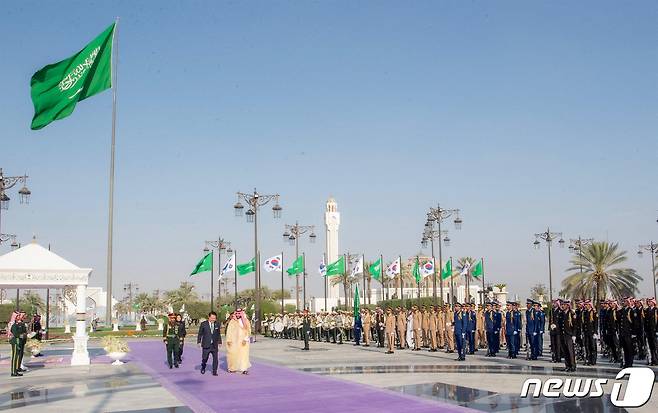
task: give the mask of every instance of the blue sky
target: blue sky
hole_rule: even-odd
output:
[[[263,256],[294,251],[280,240],[284,223],[316,224],[318,244],[302,243],[309,264],[318,262],[324,249],[323,210],[327,197],[335,196],[342,214],[340,249],[387,257],[418,254],[425,213],[435,203],[462,210],[464,230],[449,232],[454,243],[444,251],[447,256],[485,256],[488,280],[508,283],[512,292],[524,296],[535,283],[547,281],[546,250],[532,250],[533,234],[550,226],[569,239],[580,235],[618,242],[631,253],[629,264],[643,274],[642,295],[651,294],[649,257],[636,258],[637,245],[658,238],[658,196],[655,189],[658,64],[658,5],[654,2],[435,2],[286,2],[22,2],[4,7],[0,29],[0,75],[4,79],[0,101],[0,165],[8,175],[29,173],[33,199],[28,207],[14,202],[2,217],[2,231],[16,233],[24,243],[35,233],[39,240],[79,265],[93,267],[92,285],[104,285],[111,99],[109,91],[79,104],[72,116],[36,132],[28,129],[33,112],[28,81],[36,69],[74,54],[120,15],[114,293],[120,295],[124,282],[137,281],[143,290],[174,288],[189,272],[200,256],[204,241],[220,234],[231,241],[245,261],[253,255],[252,227],[232,214],[236,191],[280,192],[284,218],[276,221],[264,213],[259,232]],[[569,260],[567,249],[554,253],[555,284],[561,280]],[[311,268],[309,294],[321,295],[321,280]],[[195,280],[201,292],[207,292],[207,276]],[[264,274],[265,282],[276,288],[279,279]],[[254,284],[245,278],[240,288]]]

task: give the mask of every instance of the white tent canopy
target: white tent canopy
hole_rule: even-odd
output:
[[[26,289],[76,287],[76,329],[74,337],[74,349],[71,361],[71,365],[89,365],[89,358],[87,348],[88,337],[86,333],[86,290],[92,268],[81,268],[34,242],[6,254],[0,257],[0,288],[17,288]]]

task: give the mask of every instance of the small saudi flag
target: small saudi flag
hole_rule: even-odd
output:
[[[241,264],[238,264],[236,267],[238,275],[242,276],[248,274],[252,272],[255,272],[256,266],[256,260],[257,259],[253,258],[249,262]]]
[[[30,82],[32,99],[35,111],[30,128],[36,130],[43,128],[53,121],[65,118],[71,114],[78,102],[112,87],[112,43],[116,23],[115,22],[76,54],[62,61],[45,66],[33,75]]]
[[[304,269],[304,259],[303,261],[304,256],[302,255],[303,256],[298,256],[290,268],[285,271],[291,276],[303,273]]]
[[[382,268],[382,263],[381,258],[380,258],[369,266],[369,272],[372,278],[377,280],[381,280]]]
[[[196,265],[190,276],[203,272],[210,271],[212,270],[213,262],[213,256],[212,252],[210,252],[204,256]]]
[[[325,276],[328,276],[341,275],[345,273],[345,257],[341,256],[339,259],[327,265],[326,269],[326,273]]]
[[[413,275],[417,283],[420,283],[421,279],[420,268],[419,263],[419,259],[417,256],[412,270],[412,275]]]
[[[473,268],[471,271],[471,275],[476,278],[482,276],[483,273],[482,258]]]
[[[452,260],[448,260],[448,262],[447,260],[443,269],[442,267],[441,275],[441,279],[445,279],[451,277],[452,275]]]

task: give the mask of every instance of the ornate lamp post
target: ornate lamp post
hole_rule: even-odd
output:
[[[137,283],[133,282],[129,282],[129,283],[124,284],[123,288],[124,292],[124,294],[128,294],[129,308],[130,308],[129,313],[131,316],[133,313],[134,308],[133,293],[133,289],[135,290],[135,294],[136,296],[139,292],[139,287]]]
[[[454,224],[456,229],[460,230],[463,222],[460,216],[460,209],[447,209],[440,207],[439,203],[435,209],[431,207],[429,212],[427,214],[427,221],[425,225],[426,231],[434,231],[434,225],[437,225],[437,234],[439,238],[443,236],[442,229],[442,222],[450,217],[454,217]],[[437,302],[436,268],[436,264],[435,263],[435,272],[433,276],[433,300],[436,305]],[[441,242],[439,242],[439,273],[441,273],[443,264],[442,259],[442,251]],[[454,288],[453,279],[451,273],[450,284],[450,288],[451,302],[454,302]],[[441,297],[443,301],[443,280],[440,274],[440,280]],[[450,239],[446,234],[443,241],[447,247],[450,243]]]
[[[551,248],[552,243],[555,239],[559,237],[558,243],[560,247],[564,247],[565,241],[562,237],[562,232],[551,232],[549,228],[544,232],[535,234],[535,240],[533,244],[536,249],[539,249],[541,244],[540,240],[545,241],[548,247],[548,261],[549,283],[549,299],[552,304],[553,300],[552,275]]]
[[[656,297],[656,281],[655,258],[658,251],[658,244],[651,241],[649,244],[639,245],[638,250],[638,254],[641,258],[644,251],[650,252],[651,256],[651,265],[652,277],[653,283],[654,297]]]
[[[219,236],[217,240],[205,241],[204,253],[210,252],[209,248],[213,249],[218,251],[217,256],[218,254],[218,276],[219,280],[218,291],[218,302],[221,298],[221,255],[222,251],[226,251],[228,254],[232,253],[230,243]],[[210,283],[211,287],[210,292],[210,311],[214,311],[214,269],[211,268],[211,278]]]
[[[285,224],[285,231],[283,234],[283,240],[289,242],[289,244],[295,246],[295,256],[297,260],[299,257],[299,242],[301,235],[310,232],[309,239],[311,243],[315,243],[317,237],[314,231],[314,225],[307,226],[303,225],[299,225],[297,221],[294,225]],[[306,309],[306,273],[305,264],[304,262],[303,281],[303,305],[302,309]],[[296,306],[299,311],[299,278],[296,274]]]
[[[274,218],[280,218],[282,209],[279,203],[279,194],[260,194],[254,189],[253,193],[247,193],[237,192],[237,201],[234,207],[236,216],[242,216],[243,212],[245,206],[240,201],[244,201],[248,209],[245,214],[248,222],[254,222],[254,253],[257,264],[255,270],[255,287],[256,296],[255,311],[256,315],[255,320],[256,324],[255,328],[256,334],[260,331],[261,322],[260,305],[261,298],[260,285],[260,260],[258,248],[258,214],[259,208],[274,200],[275,204],[272,208]]]

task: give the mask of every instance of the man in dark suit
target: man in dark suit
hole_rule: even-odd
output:
[[[211,353],[213,357],[212,374],[217,377],[218,363],[218,347],[222,342],[220,332],[221,325],[219,321],[217,321],[217,314],[211,311],[208,315],[208,320],[201,323],[197,338],[197,344],[201,346],[202,352],[201,374],[205,374],[207,361]]]

